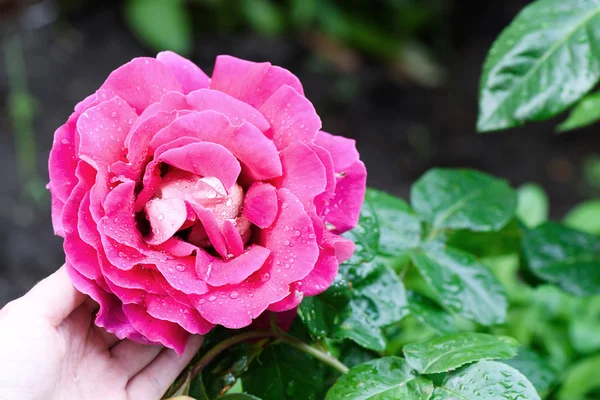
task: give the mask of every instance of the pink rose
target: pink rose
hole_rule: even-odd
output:
[[[321,121],[294,74],[280,67],[223,56],[217,58],[212,79],[188,60],[168,51],[153,58],[138,58],[115,70],[97,92],[78,104],[66,124],[56,130],[49,166],[54,232],[63,237],[67,268],[75,286],[101,305],[95,322],[120,338],[162,344],[182,353],[190,334],[204,334],[217,324],[230,328],[246,327],[266,310],[279,312],[295,308],[305,296],[317,295],[329,287],[341,263],[353,254],[354,244],[338,235],[356,225],[365,192],[366,171],[352,140],[320,131]]]

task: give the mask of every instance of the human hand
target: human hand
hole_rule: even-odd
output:
[[[74,288],[64,267],[39,283],[24,296],[6,305],[0,312],[0,400],[35,400],[39,399],[82,400],[105,399],[116,400],[159,399],[200,348],[203,338],[199,336],[191,336],[185,351],[179,358],[173,350],[120,339],[93,324],[93,311],[98,305]]]

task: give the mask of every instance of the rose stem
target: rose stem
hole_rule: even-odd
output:
[[[232,346],[249,340],[272,337],[278,339],[279,342],[285,343],[316,358],[326,364],[337,370],[343,374],[347,373],[349,369],[337,359],[331,355],[305,343],[298,339],[282,332],[264,331],[250,331],[229,338],[219,343],[208,351],[191,370],[191,379],[193,379],[212,361],[221,353],[228,348]]]

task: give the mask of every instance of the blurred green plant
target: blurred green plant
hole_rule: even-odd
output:
[[[287,34],[297,34],[303,42],[344,69],[354,69],[358,54],[363,54],[383,61],[406,77],[424,85],[435,86],[441,83],[444,75],[441,67],[434,62],[428,47],[418,37],[425,30],[434,31],[442,26],[446,3],[441,0],[380,0],[374,1],[344,0],[188,0],[128,0],[125,4],[125,17],[132,31],[147,45],[155,50],[172,50],[185,55],[189,54],[193,47],[194,36],[192,31],[227,32],[249,29],[262,35],[271,37]]]
[[[44,183],[39,175],[36,157],[37,153],[33,122],[36,114],[36,101],[29,91],[28,87],[25,61],[19,36],[13,36],[4,39],[2,44],[6,71],[9,85],[8,100],[9,115],[11,119],[16,150],[17,169],[23,197],[33,202],[40,207],[46,207],[48,196]]]

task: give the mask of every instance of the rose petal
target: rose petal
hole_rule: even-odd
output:
[[[198,276],[205,280],[209,285],[216,286],[239,284],[261,268],[271,253],[269,249],[256,245],[252,245],[242,254],[232,259],[226,261],[212,256],[204,251],[198,253],[196,264],[196,269]]]
[[[148,314],[160,320],[168,321],[179,325],[188,332],[194,334],[206,334],[215,326],[207,321],[194,309],[181,304],[174,299],[168,296],[162,296],[148,295],[146,298],[146,305]]]
[[[76,124],[79,114],[73,113],[65,124],[56,130],[53,145],[49,155],[48,170],[52,189],[52,193],[60,202],[64,203],[67,199],[78,181],[75,175],[77,164],[76,150],[78,145],[76,142]]]
[[[54,193],[53,185],[47,185],[51,193],[51,216],[54,233],[59,236],[64,238],[65,234],[64,229],[62,223],[62,216],[64,204]]]
[[[124,304],[122,308],[125,315],[136,330],[139,332],[151,342],[160,343],[167,347],[174,349],[180,356],[184,351],[190,334],[178,325],[173,323],[155,318],[149,315],[145,308],[141,306],[133,304]]]
[[[198,143],[192,143],[176,148],[168,150],[156,157],[157,161],[165,162],[175,167],[195,174],[204,177],[215,177],[220,180],[228,191],[236,182],[241,170],[240,164],[228,149],[218,144],[207,142],[200,142]]]
[[[185,202],[181,199],[157,199],[155,198],[146,203],[145,210],[149,223],[150,221],[151,230],[150,235],[144,240],[150,244],[155,245],[163,243],[174,235],[182,226],[186,220],[187,216],[187,210]]]
[[[112,98],[117,95],[124,100],[135,109],[138,114],[139,114],[150,105],[159,101],[162,95],[169,91],[182,91],[181,86],[171,69],[156,59],[155,58],[136,58],[112,72],[102,86],[96,93],[99,100],[104,101]]]
[[[234,126],[239,126],[245,121],[255,126],[260,130],[264,132],[268,130],[270,125],[262,114],[248,104],[217,90],[203,89],[190,93],[187,97],[188,104],[195,110],[200,111],[212,110],[224,114]]]
[[[359,154],[356,148],[355,140],[339,136],[333,135],[323,131],[319,131],[316,137],[315,144],[324,148],[329,152],[333,161],[335,170],[338,174],[351,166],[355,161],[359,160]]]
[[[256,108],[260,106],[274,93],[283,85],[288,85],[295,89],[298,93],[304,93],[298,78],[288,71],[279,67],[274,67],[269,63],[257,63],[236,58],[229,56],[223,55],[217,57],[211,81],[210,88],[229,94],[229,95],[245,102]]]
[[[284,85],[271,96],[259,109],[271,126],[271,129],[266,134],[274,139],[273,140],[278,149],[284,149],[291,143],[298,141],[310,142],[314,140],[321,126],[321,121],[312,104],[308,99],[294,90],[291,86]]]
[[[265,137],[263,133],[251,124],[244,123],[239,127],[233,127],[225,115],[212,111],[204,111],[189,114],[176,119],[173,123],[161,130],[152,140],[150,144],[150,150],[153,151],[163,144],[171,142],[179,137],[195,137],[202,141],[220,144],[226,148],[242,163],[245,173],[254,180],[267,180],[281,175],[281,165],[276,147],[271,140]]]
[[[301,303],[304,297],[304,293],[298,289],[297,284],[293,283],[290,288],[291,292],[287,297],[280,301],[269,306],[268,310],[276,312],[282,312],[294,309]]]
[[[134,120],[137,116],[134,110],[128,104],[118,97],[115,97],[85,111],[80,117],[77,122],[77,130],[80,136],[79,157],[85,160],[92,165],[96,166],[96,170],[100,167],[106,167],[120,160],[124,159],[126,152],[124,145],[124,141]]]
[[[243,214],[254,224],[261,228],[268,228],[274,221],[278,212],[277,203],[277,197],[276,190],[271,184],[260,182],[255,182],[249,189],[246,194],[243,210]]]
[[[103,290],[94,282],[86,278],[80,274],[67,262],[65,266],[69,276],[75,287],[81,292],[88,295],[101,306],[96,315],[95,323],[97,326],[104,327],[108,332],[112,333],[120,339],[128,338],[140,342],[148,342],[133,326],[128,320],[122,310],[122,304],[116,296]]]
[[[327,202],[322,211],[325,222],[335,226],[335,233],[342,233],[353,228],[357,224],[366,189],[366,169],[364,165],[361,161],[356,161],[341,174],[337,176],[335,194],[333,198]]]
[[[310,147],[303,143],[299,142],[295,142],[279,153],[280,154],[283,170],[283,174],[281,178],[276,181],[276,186],[280,188],[288,188],[306,206],[312,206],[315,196],[323,193],[327,186],[327,176],[325,168],[319,157]]]
[[[239,256],[243,252],[244,248],[244,243],[234,223],[229,218],[223,221],[221,228],[226,244],[228,253],[235,257]]]
[[[228,253],[226,243],[217,221],[215,217],[211,211],[197,204],[190,204],[195,211],[202,225],[202,227],[206,233],[210,242],[217,252],[224,258],[228,258]],[[190,237],[194,235],[194,226],[192,230]],[[194,243],[194,240],[189,240],[193,243]]]
[[[161,62],[169,67],[181,85],[184,95],[195,90],[208,87],[210,83],[210,78],[197,66],[193,62],[170,51],[159,52],[156,58]]]

